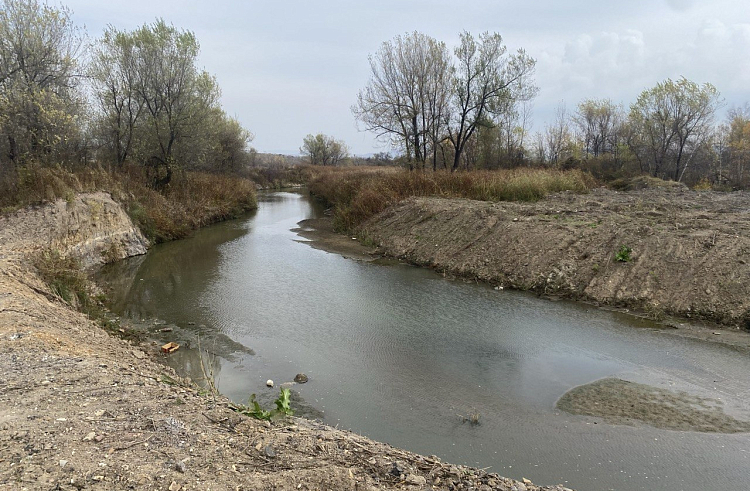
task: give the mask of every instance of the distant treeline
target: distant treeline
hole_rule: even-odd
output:
[[[571,115],[561,104],[554,119],[541,131],[531,135],[531,105],[538,91],[533,80],[535,61],[522,50],[509,54],[499,34],[484,33],[477,38],[466,32],[462,33],[459,45],[450,52],[444,43],[415,31],[386,42],[370,58],[371,78],[351,109],[357,120],[398,154],[397,160],[409,168],[458,169],[488,169],[539,166],[562,169],[580,168],[606,179],[642,174],[693,184],[703,182],[727,188],[746,188],[750,182],[750,107],[730,109],[726,121],[716,123],[716,112],[724,103],[715,87],[707,83],[702,85],[686,79],[663,81],[646,90],[628,107],[607,99],[588,99],[580,102]]]

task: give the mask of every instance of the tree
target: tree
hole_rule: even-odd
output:
[[[545,161],[555,167],[559,167],[570,159],[575,157],[576,147],[573,134],[571,130],[565,104],[561,101],[556,110],[554,123],[546,126],[543,138],[543,146],[546,157]]]
[[[444,124],[450,93],[450,79],[452,70],[449,55],[444,43],[417,32],[402,36],[397,36],[391,41],[384,42],[378,52],[370,58],[371,78],[368,84],[358,95],[357,103],[352,108],[355,118],[365,125],[366,130],[375,132],[377,136],[395,146],[403,148],[408,162],[414,161],[423,166],[431,155],[434,169],[436,165],[437,149],[444,132]]]
[[[586,99],[578,104],[576,111],[572,119],[576,125],[582,137],[584,150],[589,155],[596,157],[606,153],[611,154],[616,152],[623,119],[621,106],[616,105],[610,99]]]
[[[94,87],[95,97],[101,111],[100,126],[106,146],[110,151],[115,162],[121,166],[130,156],[137,123],[140,122],[145,103],[136,90],[137,72],[137,51],[134,36],[109,26],[95,48],[89,68],[89,74]]]
[[[208,158],[218,158],[222,165],[237,166],[237,152],[243,151],[251,136],[223,112],[219,105],[219,90],[215,78],[196,67],[199,45],[192,31],[178,30],[160,19],[151,25],[147,24],[131,32],[118,31],[111,27],[107,29],[95,52],[91,72],[100,114],[99,123],[105,144],[116,163],[121,164],[131,157],[147,167],[156,188],[167,186],[172,178],[174,164],[178,161],[187,167],[207,167]],[[235,156],[220,155],[229,151]]]
[[[309,134],[303,140],[303,144],[299,151],[307,157],[312,165],[334,166],[339,164],[342,160],[348,157],[348,150],[343,141],[336,140],[332,137],[320,134],[315,135]]]
[[[720,165],[718,175],[719,183],[724,180],[723,173],[732,185],[739,187],[745,187],[749,181],[750,163],[750,106],[746,105],[743,107],[733,108],[728,111],[726,123],[720,127],[718,140],[722,143],[718,151],[720,158]]]
[[[713,120],[715,112],[721,104],[720,96],[716,88],[710,84],[699,85],[683,77],[677,81],[667,80],[641,93],[637,101],[631,105],[629,123],[631,132],[629,145],[641,164],[642,169],[657,177],[670,177],[676,181],[681,181],[689,165],[702,146],[707,145],[713,129]]]
[[[491,34],[487,32],[481,34],[477,41],[469,32],[462,32],[460,45],[454,51],[457,61],[453,86],[453,95],[448,123],[448,137],[454,149],[452,171],[459,167],[462,152],[479,127],[493,126],[491,115],[500,113],[516,101],[531,100],[539,90],[530,80],[534,71],[535,61],[520,48],[515,55],[509,55],[500,35],[496,33]]]
[[[65,152],[78,145],[80,124],[77,120],[83,100],[77,92],[77,58],[83,42],[83,35],[72,23],[69,10],[64,7],[54,8],[34,0],[3,0],[0,6],[0,131],[6,146],[4,154],[8,161],[14,164],[22,160],[62,160]]]

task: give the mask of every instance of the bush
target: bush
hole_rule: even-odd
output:
[[[632,252],[631,248],[623,244],[616,253],[615,256],[615,260],[618,262],[629,262],[632,260],[631,256]]]

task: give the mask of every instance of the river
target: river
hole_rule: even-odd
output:
[[[675,336],[655,324],[581,304],[544,300],[522,292],[493,290],[490,286],[447,279],[431,271],[401,264],[356,261],[309,247],[293,230],[301,219],[320,216],[323,211],[301,191],[261,194],[256,214],[202,229],[192,238],[156,246],[146,255],[105,267],[99,278],[111,288],[111,309],[123,317],[148,326],[161,341],[179,341],[184,347],[167,359],[177,370],[199,381],[204,371],[212,375],[219,390],[235,402],[245,402],[252,392],[268,407],[279,390],[266,388],[265,381],[288,382],[300,371],[309,375],[309,383],[292,387],[301,413],[411,451],[434,455],[451,462],[487,468],[507,477],[528,478],[538,484],[562,484],[580,490],[693,490],[750,488],[750,435],[661,430],[641,424],[613,425],[599,418],[570,415],[555,408],[556,401],[570,389],[608,376],[723,400],[727,411],[744,418],[750,414],[750,356],[731,347]],[[477,414],[479,425],[464,421]]]

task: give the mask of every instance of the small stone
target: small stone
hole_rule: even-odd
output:
[[[175,470],[177,470],[179,472],[184,474],[187,471],[186,466],[184,461],[177,461],[175,464]]]
[[[294,377],[294,381],[300,384],[304,384],[304,383],[308,382],[309,379],[307,375],[303,373],[299,373]]]
[[[65,465],[69,462],[66,460],[60,460],[59,462],[59,466],[63,468],[65,467]]]
[[[272,379],[268,379],[266,382],[267,387],[271,387],[270,388],[274,387],[274,383]]]
[[[101,435],[97,435],[94,439],[95,442],[100,443],[105,438]]]
[[[170,491],[180,491],[182,488],[182,486],[174,481],[172,481],[168,489]]]
[[[277,457],[276,456],[276,454],[274,450],[271,445],[267,445],[264,449],[263,453],[266,457],[271,458]]]
[[[413,474],[409,474],[404,481],[408,484],[422,486],[426,485],[426,478],[422,476],[418,476]]]
[[[532,484],[532,481],[526,478],[522,478],[522,482],[525,484]]]
[[[96,436],[95,432],[89,432],[83,439],[84,442],[86,442],[94,440]]]

